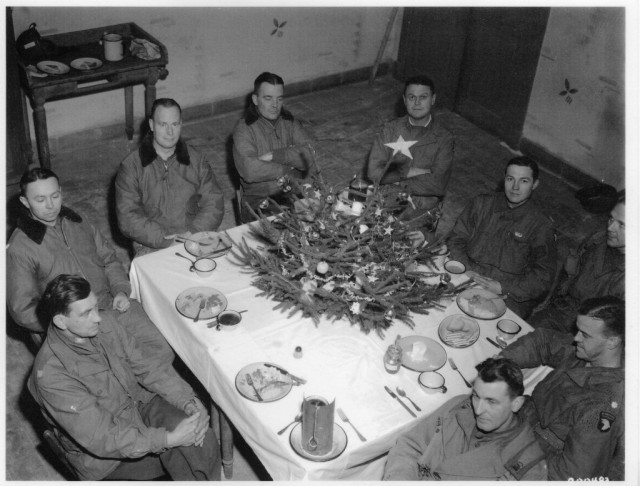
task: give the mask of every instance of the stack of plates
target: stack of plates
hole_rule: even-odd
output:
[[[443,320],[438,329],[438,334],[441,340],[448,346],[456,348],[465,348],[470,346],[476,342],[479,338],[480,330],[478,323],[473,319],[462,314],[456,314],[447,317]]]

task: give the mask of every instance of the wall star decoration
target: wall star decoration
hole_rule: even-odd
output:
[[[571,104],[573,100],[570,94],[574,94],[578,92],[578,89],[572,88],[570,86],[568,79],[565,79],[565,89],[560,92],[559,95],[561,96],[565,96],[565,102],[569,104]]]
[[[276,35],[279,37],[283,37],[283,32],[281,29],[287,24],[287,20],[281,23],[276,19],[274,17],[273,22],[276,28],[271,32],[270,36]]]

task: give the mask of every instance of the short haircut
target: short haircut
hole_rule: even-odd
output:
[[[538,180],[539,174],[539,168],[537,163],[533,160],[525,156],[521,156],[510,159],[505,168],[505,175],[509,166],[514,165],[525,167],[529,167],[532,171],[534,181]]]
[[[475,366],[478,371],[478,376],[484,383],[491,383],[499,381],[503,381],[507,384],[509,395],[513,398],[523,395],[524,391],[523,378],[522,372],[515,362],[506,358],[489,358]]]
[[[591,298],[582,301],[578,309],[578,315],[585,316],[601,320],[605,323],[605,335],[608,337],[616,336],[621,338],[624,343],[625,337],[625,301],[617,297],[611,296]]]
[[[159,107],[169,108],[174,107],[178,108],[181,116],[181,108],[179,104],[173,99],[169,98],[160,98],[155,100],[152,106],[149,119],[153,119],[156,111]]]
[[[56,277],[48,283],[42,296],[38,304],[38,314],[44,323],[49,324],[56,315],[68,315],[70,305],[77,301],[86,299],[90,295],[91,289],[89,282],[85,279],[77,275],[61,274]]]
[[[59,185],[59,178],[52,170],[45,168],[36,167],[28,170],[24,173],[20,180],[20,193],[22,197],[26,196],[26,189],[29,184],[37,181],[38,180],[45,180],[53,177],[57,180]]]
[[[274,85],[280,85],[284,86],[284,82],[282,78],[278,75],[273,73],[267,72],[263,72],[255,79],[254,84],[254,94],[257,94],[260,87],[263,83],[268,83]]]
[[[425,75],[416,75],[408,78],[405,82],[404,88],[403,92],[405,93],[409,85],[421,85],[429,87],[432,95],[435,94],[435,84],[430,78]]]

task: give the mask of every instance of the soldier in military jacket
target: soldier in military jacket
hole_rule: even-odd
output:
[[[537,385],[523,408],[547,457],[550,480],[570,480],[602,478],[613,480],[623,479],[624,412],[624,353],[625,319],[624,300],[609,296],[585,300],[578,309],[577,332],[573,338],[568,334],[542,328],[522,337],[502,351],[502,356],[512,359],[524,369],[544,365],[550,366],[555,369]]]
[[[474,382],[472,395],[454,397],[428,418],[400,438],[390,452],[385,467],[384,480],[547,480],[547,473],[544,453],[537,443],[531,428],[519,412],[524,401],[522,373],[512,360],[490,358],[477,366],[478,376]]]

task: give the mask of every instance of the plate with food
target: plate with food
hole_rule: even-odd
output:
[[[456,314],[446,317],[439,326],[438,331],[439,338],[448,346],[456,348],[465,348],[471,346],[478,340],[480,332],[480,328],[476,320],[463,314]]]
[[[232,248],[232,241],[226,233],[209,231],[196,233],[184,239],[185,250],[192,255],[198,258],[206,256],[209,257],[215,257],[225,255]]]
[[[504,298],[488,290],[480,288],[470,288],[460,293],[457,298],[457,306],[466,314],[475,318],[488,320],[495,319],[504,315],[507,309]]]
[[[226,309],[227,305],[227,298],[219,291],[210,287],[194,287],[186,290],[179,294],[175,304],[178,311],[186,317],[193,319],[197,316],[199,320],[213,318]],[[204,301],[203,308],[200,307]]]
[[[290,391],[293,385],[293,381],[288,374],[283,374],[278,366],[263,362],[256,362],[245,366],[237,373],[235,380],[235,385],[240,394],[251,401],[260,402],[272,402],[280,399],[286,396]]]
[[[63,63],[57,61],[47,60],[37,62],[36,66],[39,70],[48,74],[58,75],[67,74],[70,70],[69,66]]]
[[[102,66],[102,61],[96,58],[86,57],[82,57],[84,58],[79,58],[74,60],[70,63],[71,67],[77,70],[85,71],[90,70],[96,69]]]
[[[398,343],[402,350],[402,365],[414,371],[434,371],[440,369],[446,362],[447,354],[444,348],[437,342],[427,337],[417,336],[410,336],[400,339]]]

